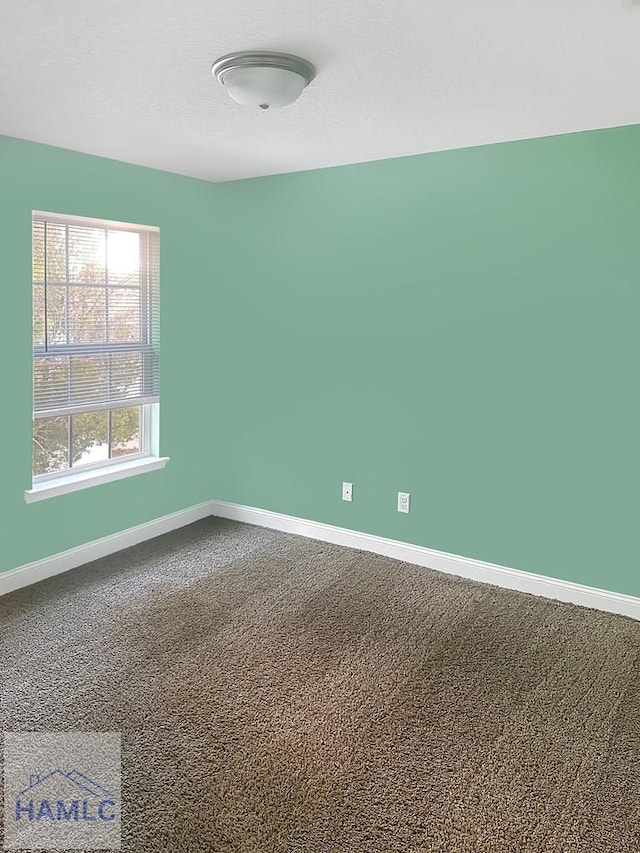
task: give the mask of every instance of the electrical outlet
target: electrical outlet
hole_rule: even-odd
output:
[[[398,492],[398,496],[397,511],[400,513],[409,514],[410,510],[410,493]]]
[[[343,482],[342,487],[342,500],[350,502],[353,500],[353,483]]]

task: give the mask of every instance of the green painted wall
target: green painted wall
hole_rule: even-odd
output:
[[[209,320],[197,307],[199,297],[211,287],[210,274],[215,260],[208,221],[212,214],[212,184],[0,136],[0,274],[1,312],[0,357],[3,404],[0,416],[0,444],[3,456],[0,477],[0,571],[47,556],[203,501],[210,496],[209,474],[203,468],[203,448],[210,445],[210,426],[203,421],[192,396],[193,382],[186,379],[202,361]],[[22,496],[31,483],[31,372],[29,339],[31,324],[30,265],[31,251],[30,220],[33,209],[156,225],[161,229],[162,290],[161,295],[163,360],[160,451],[172,458],[166,469],[28,505]]]
[[[630,127],[216,185],[14,140],[0,141],[0,215],[5,323],[0,349],[8,416],[0,418],[1,446],[8,449],[0,491],[3,524],[0,568],[9,568],[212,497],[258,506],[604,588],[640,595],[634,537],[638,505],[638,323],[640,296],[640,127]],[[21,496],[30,479],[30,214],[32,208],[156,224],[161,228],[163,355],[161,452],[173,458],[166,470],[27,506]],[[394,509],[398,489],[412,492],[412,515],[400,517]],[[354,481],[354,503],[340,501],[341,480]]]
[[[640,595],[636,537],[639,481],[638,326],[640,315],[640,126],[427,155],[220,185],[221,239],[231,277],[211,290],[215,363],[227,365],[217,372],[208,417],[218,421],[210,476],[215,496],[600,587]],[[411,516],[396,513],[397,490],[412,492]],[[340,501],[341,480],[354,481],[354,504]]]

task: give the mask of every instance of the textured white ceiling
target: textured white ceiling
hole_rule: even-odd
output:
[[[12,0],[0,0],[0,133],[218,181],[560,133],[640,122],[640,0],[323,0]],[[234,104],[210,74],[210,64],[222,53],[256,48],[299,53],[317,64],[318,76],[296,104],[279,111],[254,111]]]

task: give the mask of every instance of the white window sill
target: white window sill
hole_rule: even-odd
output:
[[[77,471],[35,484],[32,489],[25,491],[24,495],[26,503],[31,503],[75,491],[156,470],[164,468],[168,461],[169,457],[146,457],[86,471]]]

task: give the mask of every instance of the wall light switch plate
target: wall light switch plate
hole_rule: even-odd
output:
[[[410,510],[410,493],[398,492],[398,498],[397,511],[405,514],[409,514]]]
[[[353,500],[353,483],[343,482],[342,487],[342,500],[350,502]]]

